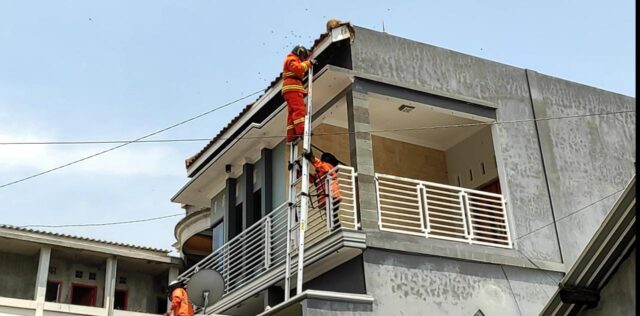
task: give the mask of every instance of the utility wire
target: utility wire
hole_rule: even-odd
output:
[[[620,111],[596,113],[542,118],[504,121],[486,122],[428,126],[409,128],[385,129],[374,129],[367,131],[362,131],[357,133],[367,132],[372,133],[397,132],[409,131],[467,127],[496,125],[555,120],[587,117],[615,115],[629,113],[635,113],[635,110]],[[24,142],[0,142],[0,145],[83,145],[90,144],[147,143],[193,142],[202,141],[211,141],[211,138],[184,138],[182,139],[134,140],[116,140],[94,141],[78,141]],[[262,139],[281,138],[287,135],[266,135],[264,136],[247,136],[236,138],[245,140],[252,139]],[[357,132],[348,132],[316,133],[312,133],[312,136],[331,136],[352,134]],[[234,137],[221,137],[217,140],[227,140]]]
[[[55,228],[78,227],[88,227],[107,226],[127,224],[145,222],[153,221],[168,218],[184,215],[184,213],[179,213],[157,217],[136,220],[120,221],[116,222],[98,223],[76,224],[71,224],[49,225],[40,225],[38,224],[30,225],[14,226],[20,228]]]
[[[254,92],[205,112],[164,128],[135,139],[93,154],[53,168],[33,175],[10,182],[0,185],[0,189],[12,185],[49,173],[81,162],[107,153],[113,151],[130,144],[150,137],[174,128],[192,121],[209,114],[234,104],[262,92],[264,90],[259,90]]]
[[[544,228],[554,224],[575,214],[581,212],[585,210],[589,207],[598,203],[618,193],[624,191],[624,189],[619,189],[621,190],[616,191],[601,198],[596,201],[591,203],[572,212],[568,214],[549,223],[539,227],[513,240],[514,242],[522,238],[530,235]]]
[[[503,266],[504,265],[500,265],[506,281],[507,281],[508,286],[513,298],[517,308],[520,316],[522,316],[523,315],[518,302],[514,291],[511,285],[511,283]]]

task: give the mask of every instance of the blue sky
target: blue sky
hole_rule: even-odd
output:
[[[279,73],[283,58],[293,45],[300,43],[308,46],[324,30],[326,19],[336,17],[364,27],[381,30],[383,21],[388,33],[635,97],[635,1],[330,1],[124,1],[0,1],[0,141],[35,141],[133,139],[263,88]],[[198,151],[205,143],[171,143],[167,144],[134,144],[89,161],[11,186],[0,189],[0,223],[19,225],[38,224],[66,224],[119,221],[181,213],[181,208],[168,200],[187,181],[183,160]],[[0,146],[0,185],[82,157],[104,149],[110,145],[78,146]],[[173,228],[179,217],[152,222],[104,227],[54,229],[59,232],[169,249],[174,241]],[[240,103],[160,135],[156,138],[211,138],[247,103]]]

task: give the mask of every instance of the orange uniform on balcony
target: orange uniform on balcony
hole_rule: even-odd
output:
[[[311,66],[311,62],[308,60],[309,54],[308,50],[302,46],[296,46],[291,53],[288,54],[285,60],[283,68],[283,84],[281,92],[287,104],[287,108],[288,112],[286,129],[287,137],[287,142],[293,142],[296,138],[301,137],[304,131],[304,121],[307,110],[304,98],[307,92],[303,85],[302,79]]]
[[[316,158],[310,152],[304,156],[311,162],[315,169],[315,174],[311,176],[311,181],[315,183],[319,197],[318,199],[320,208],[324,208],[325,204],[326,196],[331,196],[333,201],[333,209],[337,210],[341,201],[341,194],[336,171],[332,171],[338,163],[337,158],[329,153],[323,153],[320,159]],[[331,194],[326,193],[325,184],[325,176],[329,177]]]

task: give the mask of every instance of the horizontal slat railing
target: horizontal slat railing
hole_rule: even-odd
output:
[[[267,215],[181,274],[177,279],[186,282],[198,271],[202,269],[214,269],[222,275],[225,286],[224,295],[234,291],[247,284],[268,271],[284,264],[286,259],[287,221],[288,204],[284,203]],[[340,228],[357,229],[359,226],[356,213],[356,204],[355,179],[356,175],[352,167],[338,166],[332,170],[319,180],[323,185],[312,185],[309,193],[311,198],[305,241],[305,249],[325,238],[333,231]],[[341,194],[335,194],[333,188],[338,188]],[[293,241],[292,245],[298,244]]]
[[[378,203],[379,227],[382,230],[414,235],[485,245],[508,248],[512,247],[504,199],[503,195],[436,183],[382,174],[376,174],[376,186]]]

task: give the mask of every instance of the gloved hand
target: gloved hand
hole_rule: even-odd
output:
[[[305,156],[303,157],[309,161],[313,161],[314,159],[314,157],[312,153],[310,152],[305,152],[303,156]]]

